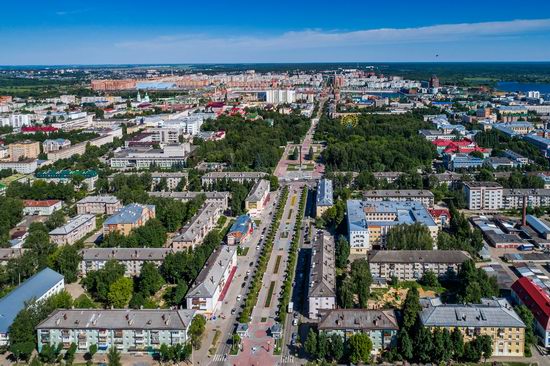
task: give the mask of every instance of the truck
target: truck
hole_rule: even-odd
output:
[[[529,243],[525,243],[527,244],[523,244],[518,247],[518,250],[523,251],[530,251],[534,250],[534,245]]]
[[[293,302],[289,302],[287,310],[288,313],[292,313],[293,311]]]

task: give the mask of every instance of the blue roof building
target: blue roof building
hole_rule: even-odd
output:
[[[550,139],[545,138],[537,135],[526,135],[522,138],[529,143],[535,146],[543,153],[545,157],[549,157],[550,155],[549,150],[550,152]]]
[[[333,200],[333,185],[331,180],[327,179],[321,179],[318,184],[317,188],[316,201],[316,213],[317,217],[321,216],[328,208],[332,207],[334,203]]]
[[[227,235],[227,241],[228,245],[240,244],[244,242],[253,231],[254,225],[253,221],[249,215],[240,215],[236,220],[231,227]]]
[[[526,215],[526,223],[530,226],[540,235],[544,238],[546,239],[550,238],[550,227],[543,221],[532,215]]]
[[[348,236],[352,254],[364,254],[375,246],[384,247],[386,235],[391,228],[401,224],[409,225],[417,223],[421,224],[427,227],[434,242],[439,231],[438,226],[424,205],[419,202],[411,201],[371,201],[347,200],[347,209]]]
[[[64,276],[49,268],[46,268],[28,279],[0,300],[0,346],[8,344],[8,330],[19,312],[25,308],[25,304],[33,300],[38,301],[42,301],[59,292],[64,289]]]
[[[146,205],[133,203],[125,206],[118,211],[118,212],[107,218],[103,224],[104,235],[114,231],[117,231],[124,235],[128,235],[132,229],[142,226],[150,219],[154,218],[156,214],[154,205]]]

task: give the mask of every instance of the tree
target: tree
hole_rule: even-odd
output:
[[[66,361],[66,365],[72,365],[74,361],[75,355],[77,348],[77,347],[76,343],[72,342],[69,348],[66,352],[64,358]]]
[[[403,329],[402,328],[399,332],[398,337],[398,344],[399,352],[405,360],[412,360],[413,356],[413,346],[410,338],[407,331]]]
[[[115,348],[117,347],[112,346],[109,350],[107,355],[108,359],[108,366],[122,366],[120,352]]]
[[[60,354],[61,348],[60,347],[48,344],[44,344],[41,351],[39,354],[39,357],[42,362],[47,363],[52,363],[56,362],[57,359]]]
[[[462,359],[462,358],[464,354],[464,343],[463,336],[461,332],[458,328],[455,328],[451,333],[451,339],[453,359],[457,360]]]
[[[108,296],[111,284],[120,278],[124,276],[125,270],[125,266],[114,260],[108,260],[102,269],[95,271],[90,271],[86,277],[81,281],[84,286],[92,295],[96,300],[104,303],[108,302]]]
[[[344,354],[344,342],[341,336],[337,334],[332,334],[330,337],[330,350],[329,354],[333,360],[337,362],[341,360]]]
[[[160,273],[158,269],[152,262],[147,262],[143,264],[137,283],[139,290],[142,293],[147,297],[152,295],[158,291],[164,284],[164,280]]]
[[[389,230],[386,237],[386,247],[391,250],[429,250],[433,249],[433,241],[429,230],[426,226],[419,223],[415,223],[411,225],[405,224],[396,225]]]
[[[407,295],[403,304],[402,313],[403,311],[403,328],[406,330],[410,330],[416,322],[418,315],[421,310],[420,299],[417,287],[413,287],[408,290]]]
[[[88,349],[88,351],[85,356],[85,359],[90,361],[93,360],[93,356],[97,353],[98,349],[98,348],[97,344],[91,344]]]
[[[132,295],[133,291],[133,283],[132,279],[125,277],[121,277],[111,284],[109,288],[109,292],[107,296],[109,304],[113,305],[116,308],[122,308],[126,306]]]
[[[347,265],[350,252],[350,246],[348,242],[345,237],[346,236],[340,235],[337,242],[336,243],[335,257],[336,263],[336,267],[342,269],[346,267]]]
[[[329,342],[329,338],[325,332],[320,332],[317,337],[317,358],[320,359],[325,359],[330,351],[329,346],[330,346]]]
[[[514,309],[519,316],[526,325],[525,336],[525,345],[524,350],[526,358],[531,356],[531,345],[536,344],[537,340],[535,334],[535,323],[533,314],[529,310],[525,305],[517,305]]]
[[[317,344],[318,346],[317,338],[317,334],[311,327],[308,333],[306,340],[304,344],[304,348],[307,353],[308,354],[312,357],[316,358],[317,356]]]
[[[439,287],[440,285],[437,277],[433,271],[429,270],[424,273],[424,274],[421,279],[420,283],[424,286],[431,287]]]
[[[82,256],[81,257],[75,245],[65,245],[58,248],[55,256],[54,265],[54,269],[63,274],[67,283],[71,283],[76,281],[78,277],[78,271]]]
[[[366,308],[369,297],[370,291],[370,287],[372,283],[372,277],[367,260],[363,258],[362,259],[358,259],[353,262],[352,261],[350,274],[351,280],[355,287],[355,293],[357,294],[360,308]]]
[[[79,297],[74,300],[73,306],[78,309],[92,309],[97,308],[97,304],[96,304],[85,294],[81,294]]]
[[[270,175],[269,177],[270,185],[270,191],[276,191],[279,187],[279,182],[278,177],[274,175]]]
[[[189,335],[191,339],[191,343],[196,350],[200,348],[201,341],[200,341],[205,329],[206,322],[206,318],[202,315],[198,315],[193,318],[189,330]]]
[[[49,231],[53,230],[58,227],[63,226],[66,222],[65,215],[63,211],[61,210],[57,210],[52,213],[49,217],[45,224],[45,225]]]
[[[365,333],[355,333],[348,339],[348,343],[350,352],[350,361],[353,363],[368,362],[370,358],[372,349],[372,342],[369,336]]]
[[[418,327],[417,334],[413,341],[415,357],[418,361],[425,363],[431,361],[433,356],[433,344],[432,335],[429,329],[425,327]]]

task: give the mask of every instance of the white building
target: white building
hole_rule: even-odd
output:
[[[270,189],[270,181],[263,179],[259,179],[256,183],[252,188],[249,194],[245,200],[245,207],[249,214],[254,216],[260,214],[265,207],[267,203]]]
[[[152,149],[145,151],[126,149],[116,153],[114,157],[110,160],[111,167],[117,169],[133,168],[142,169],[146,169],[153,165],[161,168],[184,167],[191,149],[189,143],[183,143],[185,144],[167,145],[162,149]]]
[[[53,230],[49,233],[51,241],[57,245],[73,244],[84,237],[89,233],[96,229],[96,219],[94,215],[84,214],[86,215],[78,215],[73,218],[64,225]]]
[[[309,276],[308,297],[308,318],[317,320],[320,316],[320,310],[328,310],[336,308],[336,291],[335,244],[334,239],[329,233],[323,232],[319,232],[313,242],[312,251],[311,267]]]
[[[35,172],[38,167],[37,160],[35,159],[28,159],[19,161],[14,161],[4,160],[0,161],[0,170],[8,169],[12,169],[21,174],[31,174]]]
[[[266,93],[266,102],[273,104],[288,104],[296,102],[296,95],[294,90],[282,89],[275,89],[273,90],[268,90],[264,93]]]
[[[469,210],[497,210],[502,208],[503,202],[503,188],[500,184],[493,182],[463,182],[463,190],[467,204]]]
[[[122,208],[122,203],[117,197],[109,195],[103,195],[101,196],[87,196],[76,203],[78,215],[89,214],[107,215],[111,215],[115,214],[118,210]]]
[[[237,247],[221,246],[212,253],[208,260],[206,265],[199,274],[190,290],[186,296],[187,309],[195,310],[200,313],[209,314],[215,313],[219,308],[223,302],[225,293],[230,284],[236,269],[237,263]]]
[[[12,114],[12,115],[0,119],[1,124],[3,127],[8,126],[13,127],[11,128],[17,129],[22,128],[22,127],[31,125],[31,119],[32,115],[28,114]]]
[[[23,200],[23,215],[41,215],[48,216],[52,214],[56,211],[62,208],[62,201],[58,200]]]

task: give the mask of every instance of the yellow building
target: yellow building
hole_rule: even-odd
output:
[[[10,161],[18,161],[24,158],[31,159],[36,159],[40,153],[40,143],[28,140],[8,145],[8,150],[10,157]]]
[[[443,304],[439,298],[421,300],[423,307],[420,317],[422,324],[432,330],[438,329],[447,329],[452,332],[457,327],[464,336],[464,342],[469,342],[478,336],[487,335],[491,337],[493,342],[493,356],[524,357],[525,326],[508,301],[502,298],[494,299],[482,299],[482,304]]]
[[[113,232],[117,232],[123,235],[129,235],[133,229],[143,226],[150,219],[155,218],[155,206],[153,205],[130,204],[122,208],[115,214],[109,217],[103,224],[103,234],[106,235]]]

